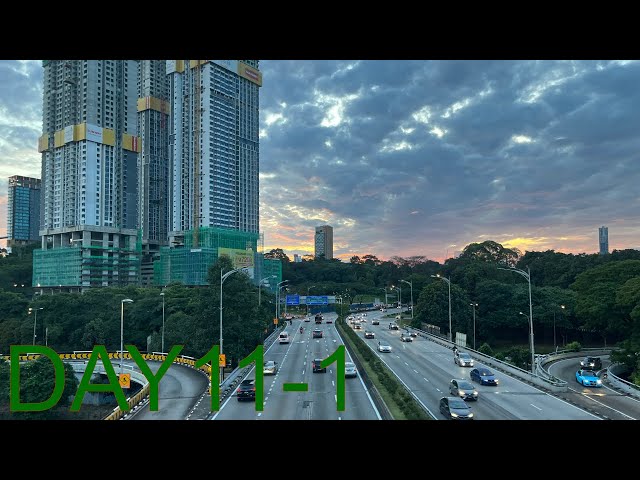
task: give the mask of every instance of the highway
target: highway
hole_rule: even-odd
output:
[[[401,342],[400,337],[402,330],[388,330],[389,323],[396,320],[384,318],[385,313],[377,311],[367,313],[367,323],[362,324],[363,330],[355,330],[372,349],[376,355],[394,371],[436,419],[445,419],[439,411],[439,400],[444,396],[449,396],[449,384],[452,378],[463,378],[469,380],[470,367],[460,367],[454,364],[452,350],[421,337],[414,338],[414,342]],[[474,382],[479,394],[478,400],[468,402],[476,420],[593,420],[599,418],[594,415],[512,377],[495,371],[500,383],[496,386],[481,386]],[[394,352],[388,353],[377,352],[378,340],[386,340],[392,347]],[[375,331],[376,339],[364,339],[364,329]],[[380,326],[372,326],[370,321],[377,317],[380,321]]]
[[[575,373],[579,368],[581,358],[571,358],[557,361],[551,364],[548,368],[549,373],[569,383],[569,392],[562,395],[579,405],[592,410],[612,420],[635,420],[640,419],[640,400],[618,392],[610,388],[605,384],[602,388],[584,387],[575,380]],[[610,361],[608,356],[601,356],[603,368],[608,368]]]
[[[148,404],[130,419],[134,420],[185,420],[192,407],[208,387],[208,379],[203,373],[182,365],[172,364],[160,381],[158,388],[158,411],[151,412]],[[161,362],[147,361],[149,366],[153,373],[157,372]],[[117,369],[115,363],[113,367]]]
[[[336,394],[336,368],[335,364],[328,367],[326,373],[313,373],[311,363],[316,358],[325,358],[332,354],[342,342],[334,323],[327,324],[325,320],[330,319],[334,322],[338,316],[334,313],[325,313],[323,324],[316,326],[312,316],[310,323],[297,319],[293,321],[293,325],[285,328],[292,338],[290,344],[281,344],[277,341],[264,352],[264,361],[275,360],[278,366],[277,375],[264,375],[264,410],[256,413],[254,401],[238,401],[235,393],[223,403],[219,412],[212,417],[213,420],[374,420],[381,418],[360,378],[345,378],[345,411],[341,412],[337,411]],[[283,383],[308,383],[308,392],[283,392]],[[318,326],[323,332],[323,338],[312,339],[312,332]],[[246,377],[255,379],[255,369]],[[304,327],[304,333],[299,333],[300,325]],[[346,361],[352,360],[346,351]]]

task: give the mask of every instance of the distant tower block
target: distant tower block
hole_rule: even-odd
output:
[[[609,253],[608,232],[608,227],[604,226],[599,228],[599,255],[605,255]]]

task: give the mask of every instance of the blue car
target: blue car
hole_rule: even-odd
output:
[[[593,371],[589,370],[578,370],[576,373],[576,381],[584,386],[598,387],[602,387],[602,382]]]
[[[480,367],[478,368],[474,368],[470,373],[470,377],[472,381],[476,381],[483,385],[492,385],[497,386],[499,382],[495,377],[493,373],[487,368]]]

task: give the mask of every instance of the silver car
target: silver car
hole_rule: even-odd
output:
[[[379,342],[378,349],[381,352],[389,353],[392,352],[392,347],[388,344]]]
[[[277,371],[277,363],[274,361],[268,361],[264,363],[263,372],[264,375],[275,375]]]
[[[449,388],[451,396],[457,396],[465,400],[478,400],[478,393],[473,384],[466,380],[462,379],[452,379],[450,383],[450,388]]]
[[[345,362],[345,376],[346,378],[353,377],[357,377],[357,370],[355,364],[351,362]]]
[[[460,366],[465,366],[472,367],[474,366],[474,362],[472,358],[468,353],[464,352],[460,352],[456,351],[454,355],[454,363],[455,363]]]

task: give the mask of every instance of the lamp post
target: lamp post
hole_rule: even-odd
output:
[[[259,293],[258,291],[259,297],[259,307],[261,304],[261,290],[264,282],[272,278],[276,278],[276,275],[272,275],[270,276],[265,278],[260,281],[259,288]]]
[[[123,336],[124,314],[124,303],[133,303],[133,300],[129,299],[125,299],[121,300],[121,337],[120,360],[120,374],[124,373],[123,372],[123,352],[124,348],[123,343]]]
[[[475,309],[478,305],[478,303],[474,303],[476,302],[470,304],[473,308],[473,349],[476,350],[476,330],[475,313]]]
[[[224,281],[230,276],[235,273],[242,270],[238,268],[232,270],[228,272],[223,275],[223,270],[221,267],[220,276],[220,294],[219,309],[220,313],[219,324],[219,330],[220,328],[219,337],[220,347],[219,354],[222,355],[223,353],[223,335],[222,331],[223,325],[223,301],[222,303],[223,285]],[[224,381],[224,367],[220,367],[220,381]]]
[[[161,291],[160,295],[162,298],[162,325],[161,346],[161,352],[163,353],[165,352],[164,348],[165,328],[165,293]]]
[[[305,301],[306,307],[307,312],[306,313],[308,318],[309,314],[309,302],[308,304],[309,293],[311,288],[315,288],[315,286],[311,286],[307,288],[307,296]]]
[[[452,326],[451,303],[451,285],[450,278],[444,277],[439,274],[435,275],[431,275],[431,277],[440,279],[445,281],[448,285],[448,297],[449,319],[449,341],[453,342],[452,337]]]
[[[387,308],[388,300],[387,293],[387,289],[386,287],[382,288],[384,289],[385,295],[385,301],[384,308]]]
[[[37,337],[36,332],[37,318],[37,314],[38,310],[43,310],[44,308],[42,307],[34,309],[30,307],[29,309],[29,313],[30,315],[33,311],[34,313],[34,318],[33,337],[33,345],[35,345],[36,337]]]
[[[281,287],[283,284],[288,282],[290,280],[284,280],[281,282],[277,283],[276,296],[276,317],[279,321],[279,311],[280,299],[279,301]]]
[[[530,312],[528,316],[530,325],[530,341],[531,359],[531,363],[532,373],[535,373],[535,368],[534,341],[533,321],[532,310],[531,282],[529,266],[527,266],[527,273],[523,270],[514,268],[506,268],[498,267],[498,269],[503,270],[511,271],[516,273],[524,277],[528,282],[529,294]]]
[[[413,321],[414,317],[413,298],[412,287],[412,282],[404,280],[400,280],[400,282],[402,282],[406,283],[410,285],[411,293],[411,318]]]

